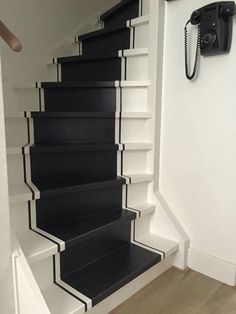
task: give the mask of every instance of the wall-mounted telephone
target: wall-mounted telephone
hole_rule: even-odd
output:
[[[232,18],[236,11],[236,6],[234,1],[225,1],[221,2],[215,2],[207,5],[193,12],[190,19],[186,24],[184,29],[185,33],[185,63],[186,77],[190,80],[194,79],[196,76],[200,54],[203,55],[213,55],[225,53],[229,52],[230,50],[232,38]],[[198,26],[198,34],[195,60],[193,72],[191,74],[189,73],[188,58],[188,30],[187,28],[189,23]]]

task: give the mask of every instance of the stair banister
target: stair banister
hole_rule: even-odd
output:
[[[16,52],[20,52],[21,51],[23,47],[21,42],[19,40],[8,28],[0,19],[0,36],[7,44],[12,50]]]

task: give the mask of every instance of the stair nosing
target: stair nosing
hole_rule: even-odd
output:
[[[101,118],[114,119],[115,117],[115,112],[58,112],[52,112],[46,111],[42,112],[38,111],[32,111],[28,112],[25,112],[26,117],[29,118],[46,118],[44,119],[56,118]]]
[[[115,84],[116,81],[89,81],[87,82],[81,81],[77,82],[40,82],[36,83],[36,87],[41,88],[84,88],[112,88],[116,87]]]
[[[78,62],[93,61],[105,60],[114,59],[119,59],[123,57],[129,57],[143,55],[148,55],[148,49],[146,48],[135,48],[133,49],[128,49],[118,50],[118,52],[111,52],[108,54],[90,56],[82,55],[74,55],[66,57],[57,57],[53,58],[51,62],[49,60],[49,64],[62,64]]]
[[[57,62],[57,63],[61,64],[68,63],[79,62],[100,60],[113,59],[120,59],[121,57],[119,54],[119,50],[118,52],[114,52],[107,55],[95,56],[87,56],[81,55],[77,56],[65,57],[56,58]]]

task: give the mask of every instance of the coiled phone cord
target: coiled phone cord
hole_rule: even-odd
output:
[[[188,32],[187,27],[190,22],[190,19],[186,24],[184,29],[185,43],[185,70],[187,79],[192,80],[195,78],[197,70],[200,54],[200,24],[198,25],[198,29],[197,42],[195,59],[194,66],[192,74],[189,74],[188,61],[189,63],[188,56]]]

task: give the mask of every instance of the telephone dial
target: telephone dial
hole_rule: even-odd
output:
[[[189,80],[193,80],[196,76],[200,54],[204,56],[215,55],[229,52],[231,47],[232,36],[233,20],[232,22],[233,17],[236,13],[236,6],[234,1],[224,1],[222,2],[215,2],[207,5],[193,12],[190,19],[186,24],[184,29],[185,35],[185,66],[186,76]],[[192,73],[189,73],[188,56],[188,26],[190,23],[198,26],[198,30],[196,50],[195,60],[194,67]]]

